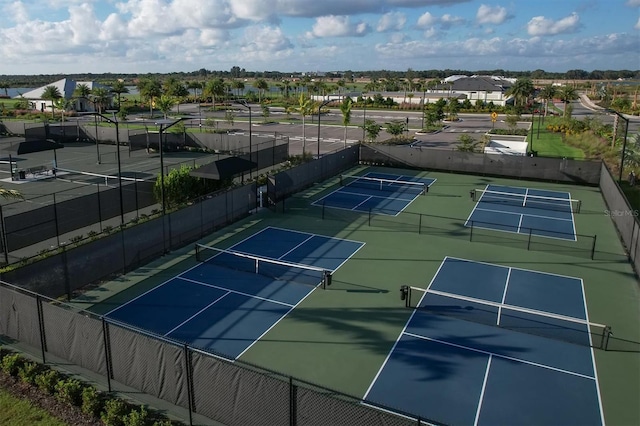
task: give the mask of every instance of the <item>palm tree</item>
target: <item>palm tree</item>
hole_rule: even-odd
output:
[[[566,116],[567,112],[567,105],[569,102],[578,98],[578,95],[576,90],[573,86],[565,85],[560,87],[556,95],[564,102],[564,107],[563,116]]]
[[[111,95],[108,89],[103,87],[95,87],[91,92],[90,96],[94,105],[98,108],[98,112],[101,114],[103,109],[109,105],[111,99]]]
[[[120,109],[121,103],[121,94],[125,93],[129,93],[129,89],[126,87],[124,82],[120,80],[117,80],[111,87],[110,92],[113,93],[117,94],[117,97],[118,109]]]
[[[547,84],[549,85],[546,85],[540,90],[539,95],[544,101],[544,113],[545,117],[547,116],[548,112],[548,102],[553,99],[556,93],[556,87],[551,84]]]
[[[236,96],[239,97],[240,97],[241,91],[242,91],[246,88],[245,87],[244,83],[240,80],[233,80],[232,84],[232,88],[236,89]]]
[[[8,97],[8,93],[9,83],[6,81],[0,81],[0,89],[3,89],[5,97]]]
[[[198,97],[198,89],[203,89],[203,83],[202,83],[198,81],[189,81],[187,84],[187,88],[189,89],[193,89],[194,91],[194,98],[197,99]]]
[[[156,79],[145,79],[140,81],[137,85],[140,95],[147,99],[149,101],[150,111],[150,116],[153,117],[153,110],[154,102],[155,98],[161,96],[162,92],[162,88],[160,82]]]
[[[177,102],[177,100],[174,96],[162,94],[156,102],[157,107],[163,114],[165,120],[168,114]]]
[[[306,151],[306,138],[305,117],[312,114],[315,109],[315,102],[303,93],[301,93],[299,98],[297,106],[290,107],[290,111],[296,112],[300,114],[302,118],[303,142],[303,157]]]
[[[71,103],[71,101],[67,99],[60,97],[62,98],[54,99],[52,102],[55,107],[61,111],[61,122],[65,123],[64,122],[64,114],[66,110],[70,107]]]
[[[60,90],[55,86],[50,85],[45,87],[43,92],[41,96],[41,99],[50,101],[52,110],[52,118],[54,117],[54,113],[55,107],[54,102],[58,99],[62,98]]]
[[[216,78],[209,81],[204,85],[203,94],[206,97],[211,97],[213,104],[213,110],[215,111],[216,98],[223,97],[225,93],[225,86],[224,82],[222,78]]]
[[[518,80],[505,92],[505,95],[515,97],[514,106],[518,106],[520,101],[526,104],[527,101],[534,91],[534,87],[532,81],[527,78],[516,79]]]
[[[0,187],[0,197],[4,198],[5,199],[24,199],[23,195],[19,192],[20,191],[7,189]]]
[[[340,110],[342,114],[342,123],[344,127],[344,143],[345,149],[347,144],[347,127],[351,121],[351,110],[353,102],[351,98],[346,96],[340,105]]]
[[[253,85],[257,90],[258,88],[259,99],[259,103],[262,103],[261,98],[265,91],[269,89],[269,84],[263,79],[257,79],[253,84]]]
[[[75,88],[72,96],[76,99],[89,99],[89,95],[91,94],[91,90],[89,86],[87,84],[82,83],[78,84],[77,84]],[[82,111],[86,110],[86,108],[80,108]],[[80,106],[82,107],[83,105],[81,102]]]

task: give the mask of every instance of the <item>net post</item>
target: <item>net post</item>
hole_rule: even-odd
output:
[[[469,222],[471,223],[470,230],[470,237],[469,241],[472,242],[473,240],[473,234],[474,222],[472,221]]]
[[[601,345],[601,349],[607,351],[608,349],[608,345],[610,338],[611,335],[614,335],[610,326],[606,326],[603,331],[602,341]]]
[[[577,202],[576,209],[576,213],[580,213],[581,211],[582,200],[578,200]]]
[[[422,220],[423,214],[419,214],[418,232],[418,234],[421,234],[421,230]]]
[[[593,239],[591,253],[591,260],[594,260],[595,256],[596,247],[597,235],[594,234]]]
[[[529,228],[528,238],[527,249],[528,250],[530,250],[531,241],[532,233],[532,228]]]

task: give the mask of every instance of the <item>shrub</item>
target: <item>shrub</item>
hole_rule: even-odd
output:
[[[19,370],[24,364],[24,359],[18,354],[8,354],[10,355],[5,355],[2,359],[1,367],[3,372],[12,376],[18,376]]]
[[[139,411],[134,409],[128,414],[123,417],[123,421],[125,426],[144,426],[147,420],[148,414],[144,406],[141,406]]]
[[[25,383],[32,385],[36,385],[36,379],[41,369],[40,365],[36,363],[32,362],[25,362],[23,366],[19,370],[18,374],[21,380]]]
[[[81,397],[82,401],[81,405],[81,409],[83,413],[94,416],[97,416],[100,411],[102,407],[102,401],[100,393],[92,386],[86,386],[82,391]]]
[[[79,406],[81,403],[82,389],[82,385],[78,380],[74,379],[63,379],[59,380],[55,387],[57,393],[56,398],[61,401],[72,405]]]
[[[110,399],[105,402],[104,409],[100,416],[101,420],[105,423],[106,426],[124,426],[123,417],[126,410],[126,406],[124,402],[118,399]]]
[[[35,381],[38,388],[48,394],[52,394],[55,392],[55,388],[60,378],[60,376],[57,371],[53,370],[48,370],[43,372],[36,377]]]

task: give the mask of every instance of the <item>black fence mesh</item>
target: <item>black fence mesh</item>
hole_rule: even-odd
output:
[[[126,326],[71,307],[57,301],[34,294],[0,281],[0,338],[18,341],[40,353],[45,363],[48,353],[106,378],[110,390],[118,390],[122,386],[135,389],[224,424],[286,424],[309,425],[341,424],[369,426],[402,426],[439,423],[395,411],[391,408],[372,405],[356,397],[301,381],[291,377],[238,361],[232,361],[144,331],[132,329]]]

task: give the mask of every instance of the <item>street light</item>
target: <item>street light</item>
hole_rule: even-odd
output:
[[[322,102],[318,107],[318,121],[317,142],[317,157],[319,160],[320,156],[320,143],[321,123],[321,108],[326,105],[332,102],[334,100],[329,99]]]
[[[252,161],[252,110],[245,100],[234,100],[234,102],[248,109],[249,111],[249,160]],[[252,177],[252,172],[253,168],[250,168],[250,180]]]
[[[160,126],[159,130],[159,134],[158,147],[160,155],[160,179],[161,201],[161,207],[162,215],[164,216],[166,212],[165,192],[164,179],[164,171],[163,150],[162,135],[164,131],[187,118],[184,117],[176,119],[164,119],[158,120],[154,123]]]
[[[610,109],[604,110],[609,113],[615,114],[617,117],[613,120],[616,121],[619,117],[625,121],[625,129],[623,142],[623,146],[621,155],[619,175],[618,183],[621,184],[623,176],[624,162],[626,154],[627,137],[628,133],[629,119],[628,119],[618,112],[614,110]],[[614,128],[617,127],[614,123]],[[615,137],[615,131],[614,133],[614,139]],[[613,142],[615,143],[615,139]]]
[[[94,115],[94,120],[95,140],[96,144],[97,160],[97,164],[101,164],[100,154],[99,147],[98,131],[97,122],[97,117],[98,115],[102,117],[104,116],[98,112],[97,111],[96,113],[98,100],[94,97],[89,96],[91,97],[86,98],[93,103],[94,109],[93,113],[90,115]]]
[[[111,118],[98,112],[94,112],[82,113],[82,115],[93,115],[96,120],[98,115],[105,120],[115,125],[116,133],[116,140],[118,171],[118,176],[119,198],[120,207],[121,225],[124,225],[124,209],[123,200],[122,183],[121,162],[120,151],[119,128],[119,123],[114,114],[119,110],[105,110],[105,112],[113,114]],[[97,137],[97,131],[96,134]]]

